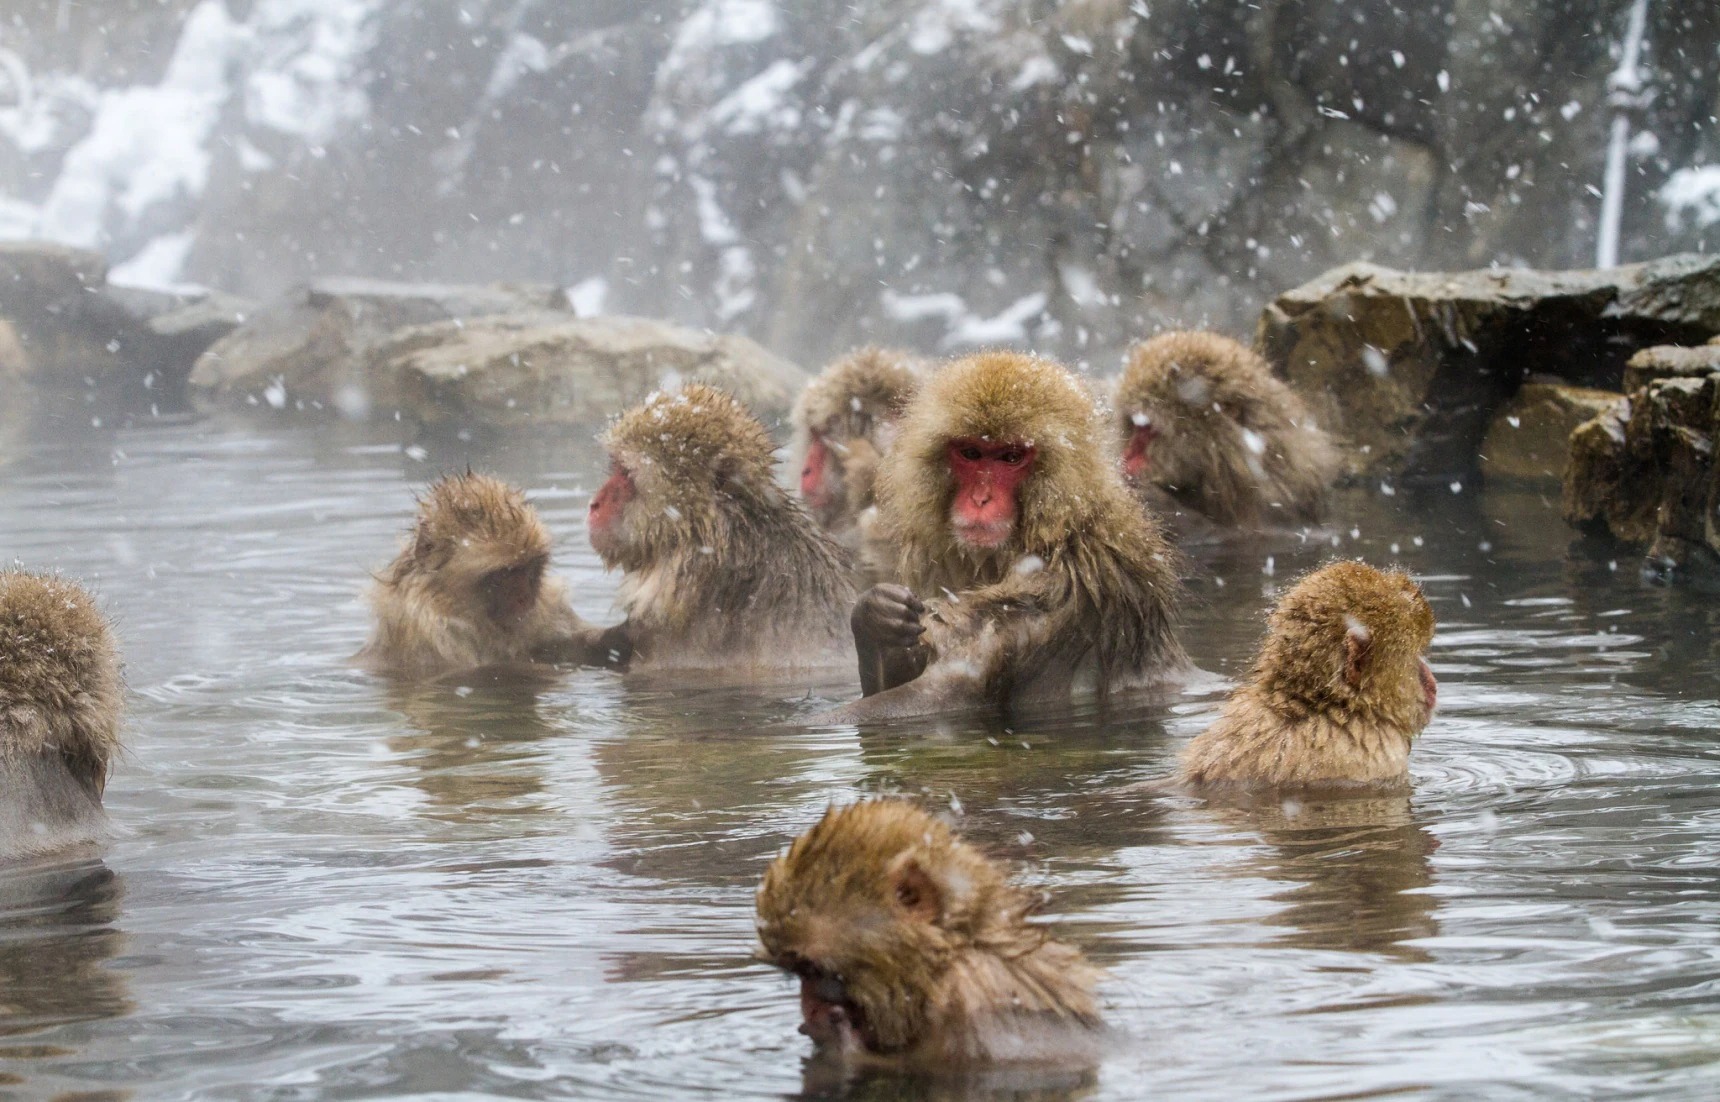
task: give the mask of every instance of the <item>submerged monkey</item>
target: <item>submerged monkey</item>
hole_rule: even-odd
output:
[[[1183,537],[1217,535],[1220,530],[1281,527],[1318,521],[1339,466],[1339,454],[1296,393],[1274,376],[1265,360],[1235,340],[1211,332],[1183,331],[1161,334],[1134,347],[1118,385],[1115,402],[1120,427],[1123,471],[1149,508],[1169,518]]]
[[[0,569],[0,859],[100,838],[107,822],[101,805],[110,763],[118,750],[124,691],[118,655],[110,626],[86,591],[66,579]]]
[[[1437,683],[1424,657],[1436,626],[1432,610],[1417,584],[1402,571],[1382,572],[1362,562],[1339,561],[1308,574],[1286,593],[1270,617],[1268,632],[1248,681],[1231,694],[1216,721],[1185,748],[1178,779],[1180,788],[1213,795],[1271,793],[1292,790],[1402,789],[1408,786],[1408,757],[1413,740],[1427,725],[1437,704]]]
[[[589,505],[589,539],[607,567],[624,571],[618,599],[636,666],[736,670],[828,665],[850,655],[846,624],[853,597],[849,558],[773,478],[774,445],[764,427],[732,395],[705,384],[691,384],[674,393],[657,393],[620,417],[604,436],[612,471]]]
[[[949,708],[1062,697],[1086,688],[1101,694],[1184,675],[1189,665],[1173,633],[1179,589],[1176,556],[1151,519],[1129,493],[1099,442],[1098,414],[1089,392],[1058,364],[1017,353],[990,352],[951,362],[930,379],[910,405],[879,480],[879,521],[885,537],[897,550],[897,574],[907,585],[874,585],[862,598],[851,617],[865,699],[830,714],[847,720],[923,714]]]
[[[1038,901],[941,822],[906,801],[880,798],[830,810],[767,868],[756,900],[761,959],[799,978],[803,1031],[819,1048],[852,1059],[943,1065],[995,1060],[1068,1058],[1094,1046],[1101,1021],[1093,991],[1100,974],[1075,948],[1054,940],[1045,928],[1028,921]]]
[[[896,423],[919,385],[922,366],[916,357],[901,351],[867,347],[858,349],[832,363],[804,389],[793,410],[794,454],[800,457],[800,494],[808,509],[825,529],[857,555],[868,543],[878,465],[893,441]]]
[[[423,496],[409,540],[394,561],[378,576],[369,596],[376,620],[373,634],[355,660],[371,670],[412,677],[428,677],[485,667],[542,662],[621,666],[629,658],[624,634],[585,623],[570,607],[562,580],[548,571],[552,537],[522,492],[497,479],[469,472],[442,477]]]

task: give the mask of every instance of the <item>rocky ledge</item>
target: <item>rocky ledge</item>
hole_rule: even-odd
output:
[[[1450,273],[1406,273],[1370,264],[1345,265],[1277,298],[1262,315],[1257,339],[1265,355],[1310,400],[1323,423],[1347,443],[1353,472],[1428,484],[1468,480],[1480,476],[1556,475],[1563,465],[1561,441],[1568,428],[1605,397],[1595,392],[1620,390],[1631,355],[1653,345],[1698,344],[1720,331],[1720,258],[1688,255],[1601,271],[1486,270]],[[1545,384],[1513,405],[1525,383]],[[1487,458],[1495,449],[1503,461],[1491,468]]]
[[[1720,439],[1720,339],[1704,345],[1655,347],[1640,351],[1629,360],[1626,379],[1629,391],[1572,433],[1563,484],[1563,508],[1566,520],[1582,529],[1644,550],[1644,572],[1668,580],[1685,575],[1719,578],[1720,562],[1720,468],[1714,461],[1715,442]]]

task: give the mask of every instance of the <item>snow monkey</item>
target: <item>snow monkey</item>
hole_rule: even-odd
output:
[[[416,677],[433,676],[492,666],[544,661],[618,666],[628,660],[624,635],[585,623],[570,607],[561,578],[549,573],[551,535],[521,492],[498,479],[469,472],[442,477],[422,496],[413,530],[401,552],[377,578],[369,596],[376,622],[372,636],[355,660],[376,671]]]
[[[612,471],[588,508],[590,540],[607,567],[624,571],[618,599],[638,665],[662,667],[730,669],[808,666],[845,661],[849,653],[845,621],[854,598],[848,557],[772,477],[774,445],[763,426],[732,396],[708,385],[693,384],[673,393],[657,393],[619,418],[604,436]]]
[[[756,901],[761,960],[799,977],[803,1032],[819,1047],[845,1057],[937,1066],[992,1060],[1067,1057],[1094,1047],[1100,1025],[1093,989],[1101,974],[1074,948],[1053,939],[1046,928],[1028,921],[1039,899],[1009,882],[1000,868],[954,834],[945,824],[902,799],[877,799],[830,810],[767,868]]]
[[[112,758],[118,750],[123,691],[119,657],[109,625],[88,593],[71,581],[9,569],[0,571],[0,857],[8,858],[99,838],[107,824],[101,802]]]
[[[1257,529],[1318,521],[1339,466],[1338,453],[1299,397],[1273,374],[1265,360],[1235,340],[1210,332],[1186,331],[1161,334],[1134,347],[1118,384],[1115,405],[1120,421],[1123,472],[1151,508],[1166,515],[1189,514],[1193,528]]]
[[[1339,561],[1308,574],[1286,593],[1270,617],[1268,632],[1248,681],[1232,693],[1216,721],[1185,748],[1179,777],[1182,787],[1215,794],[1408,786],[1407,761],[1412,741],[1430,721],[1437,701],[1437,684],[1424,656],[1434,634],[1434,614],[1418,586],[1402,571],[1382,572],[1361,562]]]
[[[794,408],[795,454],[801,456],[800,493],[808,509],[825,529],[858,553],[865,538],[863,518],[873,505],[875,476],[882,454],[888,451],[899,416],[919,385],[921,363],[907,352],[863,347],[835,361],[804,389]]]
[[[875,585],[860,599],[851,618],[865,699],[831,714],[846,721],[920,714],[957,707],[1063,697],[1082,687],[1100,692],[1179,677],[1188,665],[1172,633],[1179,590],[1176,557],[1152,520],[1131,496],[1099,443],[1100,428],[1093,399],[1074,376],[1053,362],[1009,352],[989,352],[951,362],[930,378],[904,414],[896,443],[881,467],[878,517],[884,538],[897,549],[897,574],[907,585]]]

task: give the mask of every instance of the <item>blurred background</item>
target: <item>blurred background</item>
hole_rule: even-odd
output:
[[[440,281],[541,280],[566,286],[582,312],[633,312],[748,334],[784,356],[812,364],[863,340],[942,349],[1015,341],[1106,370],[1127,341],[1161,324],[1203,324],[1246,333],[1266,299],[1336,264],[1361,258],[1407,268],[1568,267],[1712,248],[1720,239],[1720,5],[1710,0],[1063,0],[5,0],[0,13],[0,238],[39,237],[99,249],[115,264],[114,281],[158,288],[195,284],[265,298],[318,274]],[[1602,226],[1607,194],[1617,205],[1617,231]]]

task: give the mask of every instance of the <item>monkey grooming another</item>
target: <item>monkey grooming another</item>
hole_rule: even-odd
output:
[[[1072,374],[1055,363],[1016,353],[990,352],[951,362],[929,380],[909,406],[879,478],[879,520],[884,536],[898,551],[897,573],[907,585],[875,585],[863,595],[851,616],[865,698],[829,714],[838,721],[917,715],[963,707],[1065,697],[1084,688],[1100,693],[1174,679],[1190,667],[1172,632],[1179,590],[1176,555],[1125,486],[1100,445],[1098,416],[1090,394]]]
[[[1215,722],[1184,749],[1178,786],[1206,795],[1246,795],[1290,790],[1407,789],[1410,744],[1429,722],[1437,702],[1437,684],[1424,656],[1434,634],[1434,614],[1417,584],[1401,571],[1382,572],[1361,562],[1341,560],[1309,573],[1285,594],[1270,617],[1268,633],[1248,681],[1232,693]]]
[[[87,592],[70,580],[0,569],[0,858],[9,859],[100,838],[108,823],[101,803],[111,760],[117,751],[124,690],[117,651],[109,625]]]
[[[590,502],[589,539],[607,567],[624,571],[618,598],[638,667],[779,669],[841,663],[850,657],[846,620],[853,598],[849,558],[773,478],[774,445],[763,426],[732,396],[708,385],[693,384],[673,393],[657,393],[619,418],[603,437],[612,462],[611,475]]]
[[[1221,530],[1254,530],[1317,522],[1340,464],[1337,451],[1295,392],[1274,376],[1265,360],[1235,340],[1208,331],[1164,332],[1134,347],[1117,387],[1115,403],[1120,422],[1123,471],[1150,509],[1168,518],[1181,536],[1217,536]]]
[[[858,555],[866,543],[878,464],[893,440],[896,423],[919,385],[920,362],[906,352],[867,347],[858,349],[832,363],[804,389],[793,410],[794,454],[800,457],[800,494],[810,512],[832,536]]]
[[[561,578],[547,572],[552,547],[549,532],[522,493],[499,479],[469,472],[442,477],[423,496],[410,538],[395,560],[378,577],[368,597],[377,620],[372,636],[354,660],[370,670],[409,677],[431,677],[484,667],[537,662],[564,662],[594,665],[624,665],[629,657],[624,634],[585,623],[570,607]]]
[[[936,1066],[994,1060],[1066,1059],[1094,1050],[1101,1022],[1092,990],[1101,974],[1076,949],[1053,939],[1045,928],[1028,921],[1038,901],[941,822],[903,799],[878,799],[829,810],[765,871],[756,904],[762,960],[800,978],[801,1029],[820,1049],[847,1058]]]

